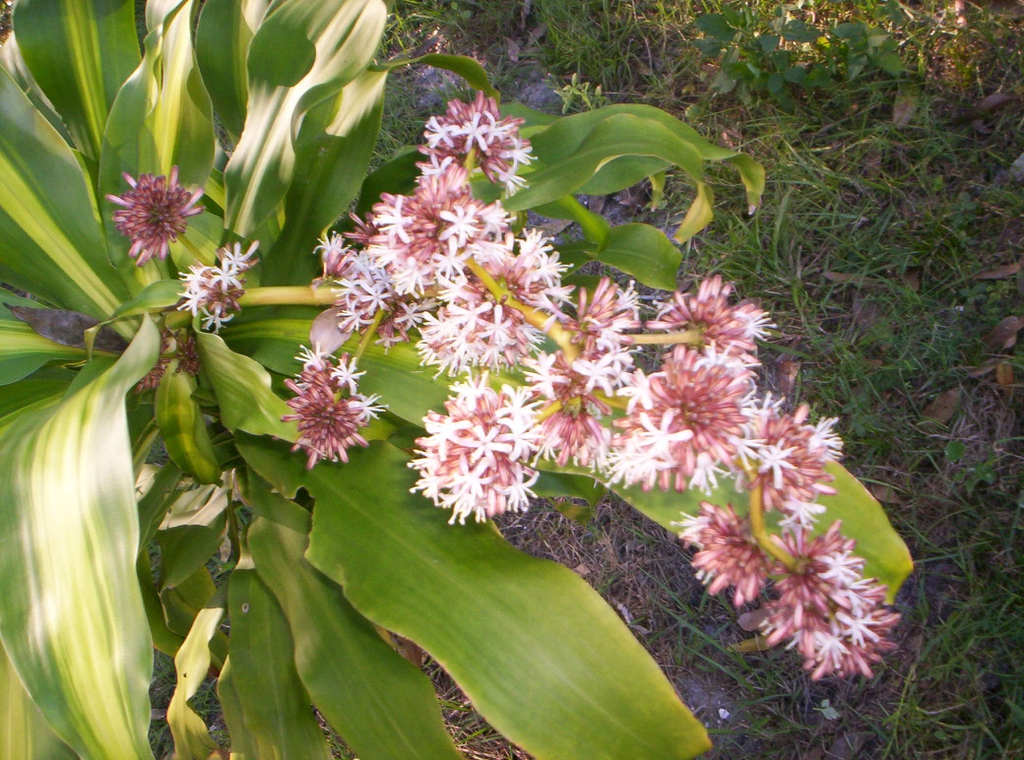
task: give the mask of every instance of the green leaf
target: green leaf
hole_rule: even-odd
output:
[[[167,720],[174,740],[175,760],[208,760],[212,752],[220,748],[211,736],[203,720],[188,704],[188,700],[196,694],[206,677],[211,662],[210,641],[217,630],[224,613],[223,605],[206,607],[199,612],[184,642],[177,651],[174,659],[177,676],[176,687],[167,711]]]
[[[55,110],[49,100],[36,83],[24,60],[17,42],[15,33],[11,30],[8,37],[0,48],[0,65],[10,74],[12,78],[26,94],[36,108],[65,140],[70,145],[73,141],[59,114]]]
[[[508,211],[519,211],[556,200],[577,190],[605,164],[622,156],[649,156],[680,166],[695,181],[699,181],[703,171],[703,159],[697,148],[662,124],[626,113],[609,116],[594,128],[570,155],[529,174],[529,186],[513,195],[503,203]],[[557,123],[548,130],[558,127]]]
[[[258,435],[271,435],[294,442],[298,435],[295,423],[283,423],[280,418],[292,411],[271,389],[270,377],[260,364],[246,356],[231,351],[219,336],[206,333],[197,333],[197,345],[204,370],[213,385],[220,409],[223,424],[231,430],[240,429]]]
[[[705,228],[713,218],[714,195],[711,189],[706,183],[698,182],[696,188],[696,195],[679,227],[673,235],[673,239],[679,243],[686,243],[696,234]]]
[[[208,494],[208,498],[201,500],[202,507],[192,513],[181,514],[174,511],[180,502],[176,502],[161,528],[156,535],[161,554],[161,589],[174,588],[186,581],[206,564],[222,543],[227,518],[228,495],[224,489],[218,488]]]
[[[854,552],[866,560],[865,577],[874,577],[888,586],[888,599],[890,603],[912,569],[912,561],[908,548],[889,522],[881,505],[854,476],[839,464],[834,462],[826,465],[826,470],[836,478],[830,485],[839,491],[835,496],[819,496],[818,502],[827,509],[819,518],[813,533],[817,535],[824,532],[837,520],[842,520],[842,533],[857,542]],[[638,487],[613,487],[616,492],[640,511],[675,534],[680,530],[672,524],[681,520],[683,515],[697,515],[700,502],[705,500],[718,505],[731,504],[739,515],[746,515],[749,505],[748,491],[736,491],[731,482],[724,482],[709,495],[696,488],[681,493],[653,490],[645,492]],[[767,514],[768,524],[777,523],[778,512]]]
[[[597,255],[597,259],[635,277],[640,282],[651,287],[669,290],[676,290],[676,278],[682,259],[679,249],[657,228],[642,223],[632,223],[612,227],[608,239],[607,247]]]
[[[0,386],[0,436],[21,415],[48,407],[60,401],[70,384],[73,373],[62,370],[43,370],[22,381]]]
[[[55,735],[25,691],[2,646],[0,646],[0,756],[8,760],[76,760],[77,755]]]
[[[315,4],[304,0],[283,0],[273,4],[252,40],[248,58],[248,107],[244,129],[224,173],[228,192],[226,227],[239,236],[248,236],[273,213],[291,185],[296,167],[295,143],[297,128],[309,109],[334,96],[368,66],[383,33],[387,10],[383,0],[324,0]]]
[[[140,58],[135,27],[133,0],[18,0],[14,14],[14,23],[23,55],[37,83],[63,118],[80,151],[95,162],[100,158],[102,138],[109,110],[120,87],[138,64]]]
[[[195,39],[196,54],[205,85],[211,97],[217,113],[235,143],[244,126],[248,93],[246,62],[249,46],[256,29],[266,13],[271,0],[206,0],[201,11]]]
[[[128,295],[107,258],[106,245],[90,187],[70,147],[35,108],[5,70],[0,70],[0,242],[0,279],[63,306],[100,319],[113,312]]]
[[[538,213],[544,216],[557,219],[569,219],[579,223],[586,239],[595,244],[601,251],[608,244],[611,225],[600,215],[590,211],[572,196],[568,195],[550,203],[545,204],[534,209]]]
[[[719,14],[708,14],[698,18],[695,23],[698,28],[706,34],[722,42],[730,42],[735,35],[737,30],[730,25],[723,15]]]
[[[138,295],[122,304],[118,308],[110,317],[111,319],[129,317],[163,310],[175,305],[181,299],[184,289],[184,282],[179,279],[155,281],[146,286]]]
[[[490,85],[486,72],[482,65],[472,57],[456,55],[432,53],[409,59],[393,59],[372,68],[376,70],[386,71],[397,67],[422,63],[450,71],[459,75],[474,89],[482,91],[488,96],[500,100],[500,93]]]
[[[311,702],[296,672],[292,638],[287,621],[276,601],[253,570],[240,567],[230,575],[229,604],[231,623],[231,677],[246,729],[251,735],[256,751],[253,758],[293,758],[305,760],[329,760],[330,752],[311,709]]]
[[[85,349],[66,346],[50,340],[36,333],[31,326],[13,316],[4,303],[16,300],[5,294],[0,296],[0,386],[13,383],[26,377],[50,361],[56,360],[75,361],[85,361]]]
[[[592,476],[580,475],[559,472],[541,471],[538,479],[532,490],[538,495],[549,498],[579,498],[584,499],[593,507],[607,492],[607,488]]]
[[[213,165],[215,141],[211,101],[199,76],[192,47],[191,32],[196,0],[150,0],[147,9],[148,34],[145,39],[145,54],[141,63],[118,93],[104,136],[99,176],[102,215],[106,226],[111,259],[129,281],[141,275],[135,262],[126,255],[132,242],[115,228],[112,215],[118,207],[107,199],[108,194],[121,195],[128,189],[122,174],[136,177],[145,173],[167,176],[177,166],[181,185],[190,190],[204,185]]]
[[[386,72],[367,71],[349,82],[335,98],[323,101],[305,115],[295,145],[295,175],[285,198],[285,224],[275,245],[263,259],[262,284],[306,284],[314,277],[317,259],[310,254],[325,229],[346,212],[359,192],[380,128]]]
[[[388,444],[372,443],[369,449],[354,451],[348,466],[321,465],[306,473],[300,456],[285,457],[270,443],[251,439],[252,445],[243,445],[248,463],[283,489],[304,485],[317,501],[307,559],[344,587],[346,596],[356,609],[377,624],[415,641],[448,670],[489,723],[540,760],[565,760],[690,758],[710,747],[704,729],[679,701],[670,683],[617,616],[591,587],[563,566],[527,556],[508,545],[490,523],[450,526],[445,513],[408,491],[415,479],[405,455]]]
[[[197,387],[194,377],[178,370],[178,360],[172,360],[165,370],[155,395],[155,415],[168,455],[175,464],[201,484],[219,483],[221,471],[201,409],[192,396]]]
[[[235,682],[233,665],[230,657],[226,660],[217,683],[217,692],[231,740],[230,760],[259,760],[255,738],[245,724],[240,696]]]
[[[420,172],[416,165],[423,160],[423,155],[415,150],[409,150],[394,157],[367,176],[363,182],[356,208],[356,215],[361,217],[369,213],[374,205],[380,201],[381,194],[385,192],[394,194],[410,195],[415,191],[417,178]]]
[[[367,372],[360,380],[360,392],[380,394],[393,414],[421,426],[423,418],[429,410],[442,410],[449,395],[449,382],[444,376],[436,376],[435,368],[423,366],[415,346],[410,343],[401,343],[386,351],[380,346],[373,344],[368,346],[359,361],[359,368]],[[301,345],[309,345],[309,331],[312,320],[270,318],[255,320],[241,324],[230,324],[224,328],[224,340],[237,350],[252,354],[261,363],[280,374],[289,375],[297,373],[302,366],[295,359]],[[346,350],[353,351],[358,335],[346,345]]]
[[[297,671],[314,704],[359,756],[368,760],[412,760],[416,758],[461,758],[445,730],[435,692],[428,678],[385,642],[371,623],[353,609],[338,586],[321,574],[304,558],[311,521],[308,512],[292,502],[269,492],[257,477],[252,479],[250,495],[256,515],[247,535],[258,573],[284,609],[294,640]]]
[[[148,690],[152,666],[151,639],[134,569],[139,538],[130,440],[127,431],[124,396],[155,362],[160,342],[158,330],[147,320],[126,352],[115,365],[55,407],[21,417],[0,438],[0,595],[3,605],[0,628],[3,644],[29,693],[59,736],[87,760],[135,760],[151,756],[147,735],[150,708]]]

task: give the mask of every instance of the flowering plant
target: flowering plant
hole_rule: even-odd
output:
[[[205,0],[149,0],[141,57],[131,0],[18,0],[13,35],[0,51],[0,279],[31,297],[5,293],[0,318],[0,686],[9,717],[5,739],[16,757],[151,758],[147,735],[153,647],[174,657],[178,684],[167,715],[178,759],[226,755],[188,703],[208,674],[214,675],[234,758],[330,756],[314,707],[362,758],[459,758],[410,640],[444,666],[493,726],[538,758],[688,758],[709,747],[706,733],[614,612],[573,572],[513,550],[488,518],[526,509],[535,495],[598,499],[609,489],[698,549],[693,562],[713,594],[731,587],[737,606],[770,592],[763,637],[798,648],[811,677],[872,673],[897,617],[886,607],[910,569],[909,555],[874,499],[835,461],[841,447],[833,426],[755,392],[756,342],[769,336],[770,317],[712,277],[694,293],[641,296],[637,287],[674,291],[680,252],[660,230],[639,223],[612,227],[573,196],[613,192],[677,166],[695,183],[695,200],[674,236],[685,241],[711,220],[712,194],[702,175],[708,160],[732,164],[757,205],[764,174],[751,158],[717,147],[657,108],[620,105],[561,119],[499,102],[477,63],[441,54],[418,60],[457,71],[478,94],[428,121],[423,143],[368,174],[389,70],[415,61],[372,62],[387,16],[382,0]],[[527,225],[527,211],[579,222],[584,239],[558,245]],[[591,277],[577,271],[592,260],[623,275]]]

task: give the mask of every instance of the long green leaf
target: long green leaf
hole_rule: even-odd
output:
[[[217,114],[235,142],[244,126],[248,94],[246,60],[250,43],[270,4],[270,0],[205,0],[196,32],[196,54],[205,85],[212,98]]]
[[[147,735],[149,711],[148,689],[152,666],[151,640],[135,573],[139,531],[134,494],[135,479],[123,397],[155,362],[160,344],[159,332],[147,319],[132,344],[115,365],[55,407],[19,419],[0,439],[0,597],[3,601],[0,631],[3,643],[28,692],[60,737],[87,760],[135,760],[151,756]]]
[[[120,87],[138,64],[140,55],[136,35],[133,0],[18,0],[14,14],[14,23],[23,55],[36,81],[62,116],[79,150],[86,156],[98,162],[108,112]]]
[[[177,166],[181,184],[189,189],[204,186],[213,164],[215,141],[211,102],[196,67],[190,32],[198,0],[150,0],[147,9],[147,33],[143,60],[118,93],[104,136],[99,176],[102,215],[106,226],[111,259],[131,282],[136,276],[135,263],[126,255],[131,242],[113,227],[113,212],[118,207],[105,198],[108,194],[121,195],[128,189],[122,175],[126,173],[134,177],[147,173],[166,176]]]
[[[232,674],[246,729],[251,732],[257,750],[253,760],[330,760],[330,750],[311,710],[311,702],[296,672],[292,638],[287,621],[273,596],[252,569],[246,569],[241,564],[230,577],[229,606],[232,624],[231,647]]]
[[[314,277],[317,260],[310,253],[325,229],[346,212],[359,192],[366,169],[372,157],[381,122],[386,72],[367,71],[348,83],[335,98],[323,101],[306,114],[295,143],[295,175],[285,198],[285,224],[275,245],[263,259],[262,284],[306,284]]]
[[[0,757],[4,760],[74,760],[78,756],[55,735],[27,694],[4,649],[0,645]]]
[[[881,505],[854,476],[839,464],[834,462],[826,465],[826,470],[836,478],[831,484],[839,492],[833,496],[819,496],[818,502],[827,509],[819,518],[813,533],[818,534],[828,529],[835,520],[842,520],[842,533],[856,541],[855,553],[866,560],[865,576],[875,578],[888,585],[888,600],[892,600],[913,567],[908,548],[889,522]],[[731,504],[739,515],[745,515],[749,506],[749,492],[736,490],[730,481],[725,481],[709,494],[697,489],[690,489],[682,493],[653,490],[646,492],[636,486],[628,488],[614,487],[615,491],[637,509],[672,532],[678,532],[677,523],[686,515],[697,515],[701,500],[720,505]],[[777,522],[778,512],[768,514],[771,523]]]
[[[177,360],[172,360],[165,371],[155,395],[155,415],[168,455],[185,473],[191,475],[198,483],[209,484],[220,482],[221,471],[201,409],[192,396],[197,387],[193,377],[178,370]]]
[[[0,70],[0,263],[5,281],[72,309],[103,320],[129,295],[107,259],[106,245],[90,187],[70,147],[37,110],[5,70]]]
[[[607,246],[594,257],[598,260],[633,276],[643,284],[665,290],[676,290],[676,276],[683,257],[678,248],[658,228],[640,223],[630,223],[612,227],[609,233]]]
[[[59,402],[69,386],[73,373],[62,370],[45,370],[19,382],[0,386],[0,435],[22,415],[51,406]]]
[[[415,479],[405,455],[388,444],[372,443],[369,449],[352,452],[350,464],[304,470],[301,456],[284,457],[271,443],[250,438],[244,454],[251,465],[284,491],[302,485],[317,499],[307,559],[342,586],[353,607],[376,623],[416,642],[441,663],[463,688],[478,710],[501,732],[541,760],[585,760],[690,758],[710,747],[703,728],[678,699],[670,683],[617,616],[593,589],[565,567],[527,556],[508,545],[490,524],[447,525],[447,515],[408,491]]]
[[[167,711],[167,719],[174,740],[175,760],[208,760],[211,753],[219,748],[211,736],[203,720],[188,704],[188,700],[195,695],[206,677],[211,662],[210,641],[217,630],[224,613],[224,606],[210,606],[200,611],[188,635],[176,654],[174,659],[177,678],[176,687]]]
[[[16,319],[3,304],[12,298],[0,294],[0,386],[12,383],[26,377],[48,362],[54,360],[85,361],[85,349],[66,346],[52,341],[36,333],[28,324]]]
[[[0,64],[27,95],[35,107],[70,145],[72,139],[59,115],[53,107],[49,100],[39,87],[25,62],[18,45],[15,33],[11,31],[6,41],[0,47]]]
[[[353,609],[338,586],[325,577],[304,559],[311,521],[308,511],[271,492],[254,477],[250,493],[256,516],[247,535],[258,574],[274,594],[283,609],[294,637],[297,672],[316,706],[358,755],[366,760],[460,759],[444,727],[436,696],[428,678],[383,641],[371,623]]]
[[[226,228],[238,235],[248,236],[275,211],[291,184],[295,169],[295,142],[302,119],[313,106],[334,96],[368,66],[383,33],[387,10],[383,0],[323,0],[314,4],[304,0],[279,0],[270,9],[251,42],[248,58],[248,105],[243,133],[224,172],[228,193]]]
[[[213,385],[221,411],[223,424],[231,430],[240,429],[258,435],[271,435],[292,442],[299,436],[295,424],[282,422],[281,417],[292,411],[271,389],[270,377],[260,364],[246,356],[231,351],[219,336],[203,333],[197,333],[197,344],[203,366]]]
[[[244,718],[241,699],[235,681],[233,664],[230,657],[226,661],[219,677],[217,687],[218,697],[221,704],[226,725],[231,737],[230,760],[259,760],[255,738],[247,727]]]

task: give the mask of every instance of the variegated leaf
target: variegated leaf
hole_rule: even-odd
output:
[[[115,229],[112,219],[117,206],[105,199],[108,194],[119,195],[128,190],[123,173],[136,177],[144,173],[166,176],[177,166],[181,184],[190,190],[205,184],[213,164],[215,144],[211,102],[196,67],[190,34],[198,0],[151,0],[147,7],[147,33],[143,60],[118,93],[103,139],[103,152],[100,162],[101,203],[112,260],[126,276],[135,277],[137,267],[126,255],[131,242]]]
[[[195,695],[207,675],[211,660],[210,640],[218,628],[224,613],[224,606],[210,606],[200,611],[189,633],[174,657],[177,679],[177,685],[168,708],[167,719],[174,740],[176,760],[207,760],[211,753],[219,748],[211,736],[204,721],[188,704],[188,700]]]
[[[37,110],[6,70],[0,68],[0,280],[24,289],[62,306],[101,319],[112,313],[129,295],[108,260],[106,244],[91,188],[74,153],[61,136]]]
[[[307,110],[334,96],[369,65],[383,32],[388,8],[382,0],[324,0],[315,4],[304,0],[281,0],[273,5],[253,38],[248,55],[248,105],[243,133],[224,173],[228,191],[226,228],[240,236],[248,236],[276,210],[291,184],[295,168],[295,141]]]
[[[74,760],[78,756],[54,734],[38,709],[27,695],[2,646],[0,646],[0,758],[7,760]]]
[[[159,331],[146,319],[135,339],[117,363],[64,399],[59,405],[17,419],[0,440],[0,637],[25,687],[58,735],[86,760],[134,760],[151,757],[147,735],[150,708],[148,694],[152,663],[152,644],[135,572],[139,531],[135,500],[135,480],[123,396],[155,364],[160,344]]]
[[[103,134],[109,110],[120,87],[140,61],[135,27],[133,0],[19,0],[14,11],[14,23],[23,55],[36,81],[63,118],[79,150],[94,161],[99,159]]]

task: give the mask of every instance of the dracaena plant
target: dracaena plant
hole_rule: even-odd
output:
[[[369,172],[389,71],[416,61],[375,59],[388,15],[382,0],[205,0],[150,0],[141,52],[132,0],[17,0],[11,37],[0,49],[0,276],[6,285],[0,316],[0,734],[15,758],[147,758],[153,647],[174,657],[178,683],[167,714],[177,758],[327,758],[323,719],[364,759],[459,758],[412,642],[445,667],[494,727],[539,759],[688,758],[710,746],[705,732],[656,665],[599,595],[569,570],[512,549],[490,519],[544,496],[596,500],[611,489],[697,550],[693,562],[712,593],[729,591],[736,605],[764,598],[764,643],[791,643],[810,678],[872,675],[897,617],[887,606],[910,569],[909,555],[875,500],[840,464],[834,420],[815,420],[755,391],[757,342],[770,337],[770,317],[713,277],[692,293],[674,292],[681,254],[661,230],[640,223],[611,226],[573,196],[614,192],[649,177],[658,195],[667,170],[680,170],[697,192],[674,237],[685,241],[711,221],[713,198],[702,172],[709,161],[732,164],[756,207],[763,187],[762,168],[653,107],[619,105],[560,119],[499,101],[479,66],[469,59],[434,54],[418,61],[460,73],[478,93],[428,120],[422,143]],[[220,748],[188,702],[213,674],[231,748]],[[525,224],[527,211],[578,222],[583,239],[556,244]],[[591,261],[604,276],[577,272]]]

